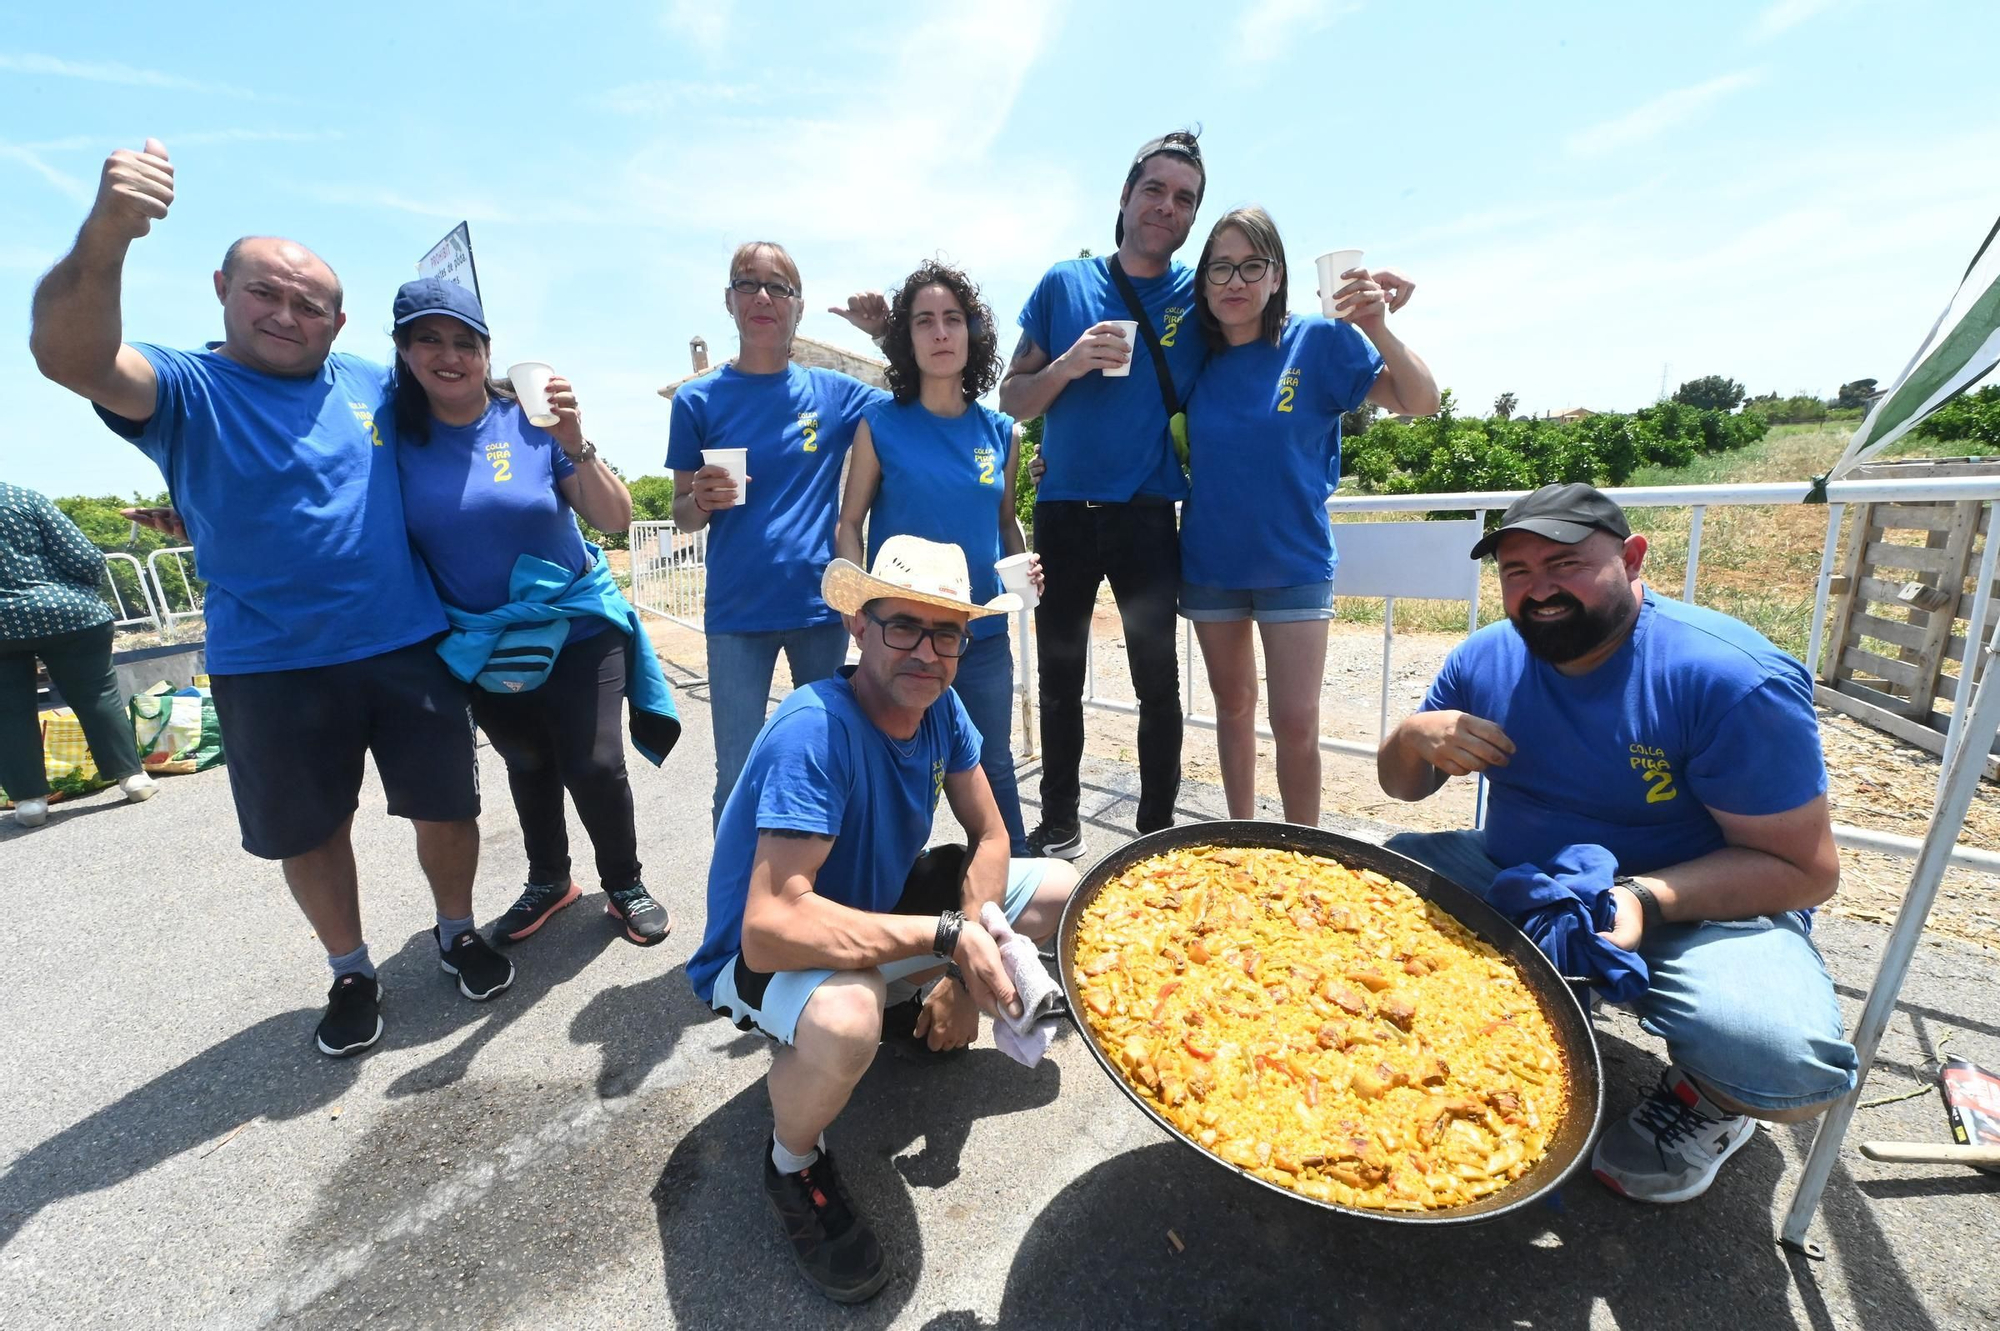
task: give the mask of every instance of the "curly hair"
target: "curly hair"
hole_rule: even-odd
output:
[[[968,403],[975,401],[996,386],[1000,371],[998,336],[991,311],[974,282],[960,270],[934,260],[926,262],[908,276],[891,298],[890,315],[882,346],[888,361],[886,376],[889,388],[898,403],[909,403],[919,397],[921,382],[910,324],[913,305],[918,293],[927,286],[938,285],[950,292],[967,318],[968,356],[962,375],[962,395]]]

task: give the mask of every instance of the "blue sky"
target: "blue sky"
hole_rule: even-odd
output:
[[[803,265],[809,336],[866,346],[824,306],[940,253],[968,268],[1008,327],[1040,271],[1083,246],[1108,251],[1118,188],[1134,147],[1165,129],[1201,122],[1211,181],[1189,250],[1230,205],[1263,202],[1283,227],[1295,269],[1293,307],[1312,305],[1311,256],[1353,245],[1419,283],[1399,328],[1471,410],[1511,389],[1526,410],[1633,408],[1683,379],[1718,371],[1762,390],[1828,392],[1851,377],[1892,377],[1929,325],[2000,205],[1989,69],[2000,8],[1985,1],[1495,5],[1253,0],[1244,5],[840,5],[652,4],[261,7],[257,19],[175,17],[130,4],[48,7],[0,37],[0,304],[20,312],[0,368],[12,420],[0,477],[60,494],[159,488],[153,467],[35,373],[24,343],[31,285],[72,239],[107,151],[159,136],[176,162],[180,199],[127,266],[126,336],[189,346],[220,334],[208,276],[229,240],[248,231],[293,235],[329,258],[346,281],[351,319],[337,347],[386,359],[389,298],[427,248],[461,218],[470,220],[498,360],[544,358],[577,381],[590,433],[629,476],[661,470],[668,411],[654,389],[687,372],[689,337],[734,351],[721,297],[729,249],[743,238],[784,240]]]

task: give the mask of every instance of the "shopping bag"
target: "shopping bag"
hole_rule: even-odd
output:
[[[40,718],[46,780],[50,788],[49,801],[54,802],[66,797],[85,794],[109,784],[99,773],[92,758],[81,725],[71,708],[61,708],[41,713]],[[0,807],[12,807],[13,801],[0,791]]]
[[[143,766],[154,775],[185,774],[206,770],[223,761],[223,748],[213,700],[207,689],[193,687],[177,690],[164,681],[135,696],[129,706]]]

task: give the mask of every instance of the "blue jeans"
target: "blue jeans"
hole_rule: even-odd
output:
[[[719,823],[722,810],[744,766],[753,743],[764,724],[777,655],[783,649],[795,688],[832,676],[844,662],[851,635],[841,621],[795,629],[744,633],[716,633],[707,635],[707,660],[716,768],[711,824]]]
[[[1030,855],[1020,805],[1011,741],[1014,672],[1009,633],[1005,632],[973,641],[959,662],[953,687],[982,738],[980,761],[1009,835],[1013,857]]]
[[[1650,966],[1653,986],[1635,1006],[1643,1028],[1665,1041],[1674,1064],[1745,1106],[1772,1111],[1805,1107],[1836,1100],[1856,1085],[1858,1057],[1846,1038],[1832,986],[1803,914],[1788,912],[1751,919],[1664,925],[1642,939],[1640,951]],[[1481,832],[1402,833],[1385,841],[1387,848],[1423,863],[1482,897],[1504,867],[1487,857]]]

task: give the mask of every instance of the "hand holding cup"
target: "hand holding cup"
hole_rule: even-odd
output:
[[[1070,378],[1076,379],[1094,370],[1109,376],[1125,375],[1129,372],[1136,332],[1136,322],[1111,320],[1099,322],[1087,329],[1063,358],[1070,370]]]
[[[743,503],[749,477],[747,473],[747,448],[703,449],[704,465],[696,472],[694,493],[698,506],[706,510],[731,508]]]
[[[556,418],[556,423],[548,428],[567,454],[573,455],[583,451],[586,442],[581,423],[580,409],[571,382],[559,375],[549,378],[545,394],[547,406]]]

